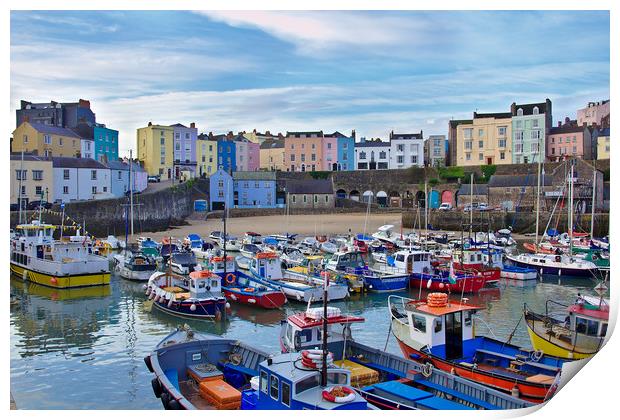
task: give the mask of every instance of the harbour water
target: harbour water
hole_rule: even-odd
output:
[[[11,390],[19,409],[162,409],[161,402],[152,395],[151,375],[142,360],[165,335],[177,326],[186,323],[196,331],[211,333],[242,340],[275,353],[279,351],[278,335],[281,321],[290,314],[305,309],[304,305],[288,303],[283,310],[265,310],[233,305],[226,321],[189,321],[163,314],[155,309],[150,313],[144,305],[146,298],[142,285],[121,279],[113,274],[110,286],[59,291],[30,283],[11,277],[11,293],[19,298],[11,305],[10,326]],[[578,292],[592,294],[596,279],[568,280],[553,277],[522,284],[511,284],[507,280],[476,295],[468,296],[469,302],[485,308],[478,313],[483,322],[478,322],[478,332],[485,333],[486,323],[494,335],[502,340],[508,338],[521,318],[524,303],[535,310],[544,312],[547,299],[566,304],[573,303]],[[353,337],[360,342],[400,354],[394,338],[389,335],[389,317],[387,309],[387,295],[381,294],[353,295],[350,300],[329,303],[344,312],[365,317],[366,322],[353,327]],[[512,343],[531,348],[522,320],[513,335]],[[401,295],[417,298],[420,291],[411,290]]]

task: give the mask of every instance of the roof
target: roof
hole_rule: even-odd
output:
[[[392,146],[390,141],[385,142],[380,140],[367,140],[363,142],[356,142],[354,146],[355,147],[388,147]]]
[[[402,134],[395,133],[391,133],[390,135],[390,139],[423,139],[423,133],[421,132],[419,133],[400,133]]]
[[[33,128],[39,132],[43,133],[69,137],[80,138],[80,135],[70,129],[44,124],[28,122]]]
[[[110,169],[116,170],[120,170],[129,171],[130,167],[130,164],[122,161],[110,161],[106,164],[103,164],[106,166]],[[141,165],[135,162],[133,162],[131,166],[133,171],[136,172],[144,172],[144,170]]]
[[[539,111],[539,115],[547,112],[547,105],[545,101],[541,103],[523,104],[514,104],[514,111],[512,112],[512,116],[517,116],[517,109],[523,109],[523,115],[534,115],[533,112],[534,107],[538,107]]]
[[[492,175],[488,183],[488,187],[519,187],[528,186],[532,187],[537,185],[538,181],[536,174],[532,174],[528,175]],[[552,186],[552,176],[546,176],[543,178],[541,178],[541,185],[546,186]]]
[[[237,171],[232,174],[234,180],[271,180],[275,181],[276,177],[275,172],[257,171]]]
[[[485,184],[474,184],[473,187],[473,195],[486,195],[488,192],[488,186]],[[470,195],[472,190],[472,186],[469,184],[462,184],[458,192],[458,196]]]
[[[349,138],[349,136],[347,136],[337,131],[333,132],[335,133],[327,134],[325,134],[325,137],[345,138]]]
[[[414,312],[419,312],[428,314],[436,316],[441,316],[446,314],[464,311],[469,310],[476,310],[481,309],[481,307],[470,305],[465,304],[461,304],[457,302],[452,301],[448,301],[447,305],[442,307],[434,307],[428,306],[427,301],[410,301],[406,306],[406,310]]]
[[[473,117],[474,119],[485,118],[493,118],[497,119],[504,118],[511,118],[513,113],[509,112],[497,113],[480,113],[474,112]]]
[[[260,149],[272,149],[283,148],[285,147],[285,143],[283,139],[278,139],[276,138],[272,140],[266,140],[260,145]]]
[[[28,154],[24,153],[23,158],[24,161],[50,161],[51,163],[51,157],[40,156],[31,154]],[[22,160],[21,153],[13,153],[10,155],[10,159],[14,161],[18,161]]]
[[[598,136],[610,136],[610,127],[606,127],[608,128],[603,128],[598,130]]]
[[[563,125],[560,127],[554,127],[550,128],[548,135],[560,134],[569,133],[583,133],[584,131],[584,126]]]
[[[60,157],[59,157],[52,157],[53,165],[54,168],[80,168],[103,169],[107,169],[107,167],[101,163],[93,159],[87,158]]]
[[[295,136],[293,135],[310,134],[315,134],[321,136],[323,135],[323,131],[309,131],[295,132],[291,132],[287,131],[286,133],[286,137]]]
[[[316,319],[306,316],[306,312],[301,312],[293,315],[289,316],[287,320],[291,323],[300,328],[311,328],[323,325],[323,318]],[[340,315],[335,316],[327,316],[327,324],[348,324],[358,322],[365,322],[365,319],[361,317],[350,316]]]
[[[287,180],[286,185],[286,191],[291,194],[333,194],[333,185],[331,180]]]
[[[455,128],[459,125],[466,124],[472,124],[473,122],[473,120],[451,120],[450,119],[449,124],[451,128]]]
[[[170,127],[174,127],[189,128],[184,125],[180,123],[178,123],[170,125]]]

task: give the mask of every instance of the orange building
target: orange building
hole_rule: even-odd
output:
[[[284,165],[287,171],[299,172],[312,171],[318,171],[323,170],[323,152],[322,148],[324,135],[322,131],[316,131],[312,132],[286,132],[285,145]]]

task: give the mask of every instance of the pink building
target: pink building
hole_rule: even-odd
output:
[[[577,110],[577,122],[580,127],[585,123],[589,126],[595,124],[600,127],[604,118],[610,115],[610,100],[606,100],[598,102],[589,102],[586,108]]]
[[[287,132],[285,140],[285,150],[284,163],[287,171],[297,172],[316,171],[323,170],[323,156],[322,149],[324,136],[322,131],[314,132]]]
[[[260,165],[260,146],[256,143],[250,141],[241,135],[237,135],[234,139],[236,158],[236,165],[237,171],[256,171]]]
[[[247,144],[248,148],[248,161],[247,163],[248,171],[257,171],[260,167],[260,146],[258,143],[250,142]]]
[[[548,161],[560,161],[568,157],[577,157],[589,160],[593,156],[591,133],[586,124],[578,125],[576,121],[572,121],[567,117],[563,123],[558,121],[558,127],[552,127],[546,137],[546,156]]]
[[[338,171],[338,139],[336,135],[330,134],[325,134],[323,138],[322,144],[323,158],[323,165],[322,170],[327,171]]]

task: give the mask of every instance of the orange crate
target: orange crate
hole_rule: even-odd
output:
[[[227,405],[231,403],[240,403],[241,399],[241,392],[239,391],[220,379],[216,379],[209,381],[204,381],[200,383],[200,393],[203,398],[217,406]]]

